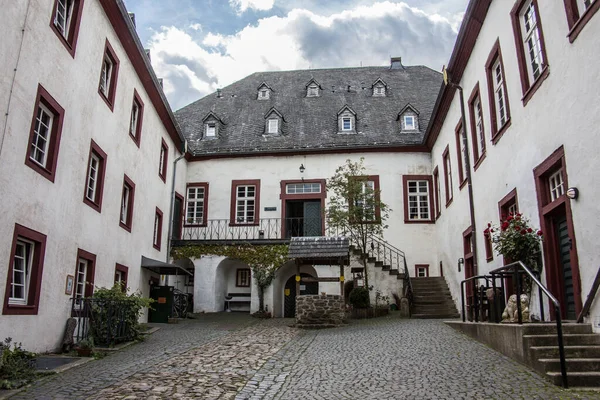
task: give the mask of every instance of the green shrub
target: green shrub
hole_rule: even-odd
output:
[[[26,384],[35,378],[35,354],[22,349],[21,343],[13,343],[12,348],[11,347],[12,338],[6,338],[3,343],[0,343],[0,389],[12,389],[17,388]]]
[[[369,290],[364,287],[357,287],[352,290],[349,295],[349,301],[352,306],[356,308],[366,308],[370,305],[369,294]]]

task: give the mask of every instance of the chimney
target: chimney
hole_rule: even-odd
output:
[[[136,27],[136,23],[135,14],[136,13],[128,12],[128,14],[134,26],[135,27]]]
[[[144,49],[146,55],[149,61],[151,61],[150,49]]]
[[[390,69],[404,69],[404,67],[402,64],[402,62],[401,57],[391,57],[390,65]]]
[[[221,98],[222,97],[222,93],[220,88],[218,88],[217,91],[217,98]]]

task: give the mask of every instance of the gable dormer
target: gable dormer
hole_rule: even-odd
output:
[[[418,110],[409,103],[399,112],[396,120],[399,121],[400,129],[403,132],[410,132],[419,131],[419,114]]]
[[[272,89],[269,85],[264,82],[262,82],[259,86],[257,90],[258,91],[257,95],[257,99],[260,100],[266,100],[270,99],[271,95]]]
[[[273,106],[264,116],[265,120],[265,126],[264,135],[278,135],[282,133],[283,124],[285,120],[282,114]]]
[[[214,139],[218,138],[225,124],[223,122],[216,114],[211,111],[202,119],[203,125],[203,139]]]
[[[319,97],[321,93],[322,89],[322,87],[314,78],[310,78],[312,79],[307,83],[305,87],[306,89],[306,97]]]
[[[356,134],[356,113],[346,104],[338,113],[338,134]]]
[[[387,95],[388,87],[386,83],[380,78],[379,78],[371,85],[372,91],[372,96],[375,97],[384,97]]]

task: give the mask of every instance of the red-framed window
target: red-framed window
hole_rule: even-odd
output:
[[[168,156],[169,148],[167,144],[164,139],[161,139],[161,146],[159,160],[159,166],[158,173],[159,177],[164,181],[162,182],[166,182],[167,169],[168,165]]]
[[[101,212],[106,164],[107,155],[92,139],[88,158],[86,178],[83,201],[85,203],[97,211]]]
[[[404,211],[404,223],[430,223],[434,222],[433,213],[434,213],[433,188],[432,177],[428,175],[403,175],[403,189]]]
[[[455,131],[456,142],[457,156],[458,174],[459,178],[459,191],[463,188],[467,182],[467,172],[465,163],[465,159],[466,149],[464,143],[463,136],[465,132],[461,119],[456,126]]]
[[[84,2],[84,0],[55,0],[52,12],[52,17],[50,22],[50,26],[72,57],[74,57],[75,53],[79,30]]]
[[[206,226],[207,224],[208,207],[209,185],[207,182],[196,182],[194,183],[188,183],[186,190],[186,198],[185,225],[200,226]]]
[[[521,82],[523,93],[523,102],[525,106],[533,94],[539,87],[544,79],[548,76],[548,64],[541,19],[539,13],[538,0],[519,0],[512,9],[511,14]]]
[[[448,207],[452,201],[453,197],[453,191],[452,172],[451,161],[449,151],[449,146],[447,145],[443,153],[443,159],[444,177],[445,187],[446,207]]]
[[[415,264],[415,277],[419,278],[422,277],[429,277],[429,264]]]
[[[230,218],[230,225],[258,225],[260,221],[259,217],[260,205],[260,180],[232,180]]]
[[[76,299],[74,303],[76,307],[81,304],[77,300],[93,296],[96,260],[96,255],[81,249],[78,249],[76,266],[74,280],[73,297]]]
[[[132,105],[130,117],[129,130],[129,134],[132,139],[138,148],[140,146],[142,127],[143,116],[144,104],[139,95],[137,91],[138,90],[134,90]]]
[[[247,268],[243,269],[237,269],[236,272],[236,287],[250,287],[251,283],[251,270]]]
[[[572,43],[587,24],[600,8],[600,0],[564,0],[565,8],[567,16],[568,25],[570,30],[568,36],[570,42]]]
[[[483,107],[480,94],[479,81],[473,89],[468,101],[468,105],[470,117],[471,132],[471,136],[473,152],[473,162],[474,170],[477,170],[486,155],[486,143]]]
[[[41,290],[47,236],[43,234],[15,223],[8,269],[3,310],[3,315],[37,315]]]
[[[130,232],[132,228],[133,214],[134,203],[135,189],[135,185],[133,181],[126,175],[124,175],[124,180],[122,190],[120,213],[119,225],[126,230]]]
[[[499,216],[501,221],[506,219],[510,215],[515,215],[519,212],[517,192],[516,188],[511,191],[502,199],[498,203]]]
[[[119,69],[119,60],[114,50],[107,39],[105,44],[105,48],[102,59],[100,77],[98,91],[101,97],[106,103],[112,112],[113,111],[116,91],[116,86]]]
[[[434,192],[435,206],[435,219],[437,220],[441,214],[441,190],[439,176],[439,171],[438,166],[436,166],[433,171]]]
[[[56,170],[65,110],[57,102],[41,85],[38,85],[37,93],[30,131],[25,163],[27,165],[50,181],[54,182]]]
[[[355,176],[348,178],[355,181],[360,185],[357,189],[358,197],[353,199],[349,199],[351,210],[351,219],[363,220],[361,222],[381,223],[381,218],[380,197],[381,193],[380,184],[380,180],[378,175],[367,175],[363,176]]]
[[[486,261],[489,262],[493,261],[493,254],[492,237],[491,233],[488,231],[489,232],[484,232],[483,237],[484,235],[484,241],[486,256]]]
[[[486,70],[488,89],[491,123],[491,137],[494,144],[497,142],[510,125],[510,108],[504,67],[499,39],[498,39],[493,46],[486,63]]]
[[[116,262],[115,269],[115,274],[114,283],[117,284],[121,285],[122,288],[125,293],[127,291],[128,271],[128,267],[124,265],[117,263]]]
[[[163,220],[163,212],[156,206],[154,221],[153,234],[153,247],[160,251],[161,249],[162,230]]]

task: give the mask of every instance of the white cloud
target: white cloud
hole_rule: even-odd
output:
[[[189,26],[189,28],[195,31],[203,32],[202,31],[203,29],[201,24],[199,23],[194,23]]]
[[[243,13],[250,8],[255,10],[266,11],[272,9],[274,5],[274,0],[229,0],[229,4],[239,13]]]
[[[304,9],[293,9],[284,17],[273,16],[261,19],[232,35],[225,35],[209,32],[200,39],[194,38],[184,31],[175,27],[163,27],[151,37],[150,46],[153,56],[152,61],[158,76],[164,78],[166,94],[175,110],[203,96],[257,71],[339,67],[349,67],[363,65],[387,65],[390,56],[402,56],[405,65],[426,65],[436,70],[446,63],[455,40],[457,21],[435,14],[430,14],[402,3],[393,3],[386,1],[367,6],[358,6],[326,17]]]

